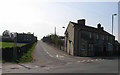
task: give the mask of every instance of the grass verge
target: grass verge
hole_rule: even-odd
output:
[[[0,42],[0,48],[13,47],[14,46],[14,42]],[[24,45],[29,44],[27,43],[16,43],[16,46],[19,47],[23,46]]]
[[[23,54],[23,56],[17,61],[21,63],[27,62],[31,62],[33,60],[32,53],[37,43],[36,41],[32,46],[28,51],[28,52]]]

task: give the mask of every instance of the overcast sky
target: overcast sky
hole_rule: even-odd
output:
[[[29,32],[34,33],[40,40],[43,36],[54,33],[54,28],[55,26],[57,30],[57,34],[62,35],[64,34],[65,29],[62,28],[64,25],[66,28],[69,22],[70,21],[77,22],[78,19],[86,19],[86,25],[97,27],[96,25],[99,23],[103,26],[105,30],[111,33],[111,15],[114,13],[118,14],[118,2],[63,2],[44,2],[40,0],[1,0],[0,3],[0,33],[1,35],[4,30],[10,30],[10,32],[25,32],[25,33]],[[118,16],[115,16],[114,19],[114,34],[116,37],[117,40],[118,28]]]

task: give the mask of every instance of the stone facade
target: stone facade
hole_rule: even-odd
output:
[[[74,55],[74,24],[73,24],[70,22],[67,29],[65,35],[66,33],[65,42],[65,51],[71,55]],[[68,32],[69,32],[69,33],[68,34]]]
[[[10,31],[6,30],[2,33],[4,34],[0,37],[3,37],[1,38],[3,42],[12,42],[25,43],[36,42],[37,41],[37,37],[35,36],[34,35],[34,34],[29,33],[31,32],[25,33],[16,33],[18,32],[11,33]]]
[[[23,43],[36,42],[37,41],[37,37],[34,36],[34,34],[30,34],[22,33],[17,33],[17,42],[22,43]]]
[[[100,23],[99,25],[98,23],[97,28],[92,27],[85,25],[85,19],[80,19],[82,20],[78,20],[78,23],[71,22],[69,23],[67,28],[65,32],[65,50],[68,54],[76,56],[102,56],[100,55],[104,56],[108,55],[109,56],[113,54],[114,47],[115,43],[115,36],[114,36],[109,33],[105,31],[103,27],[102,28]]]

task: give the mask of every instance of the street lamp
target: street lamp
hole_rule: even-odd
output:
[[[112,36],[113,34],[113,23],[114,19],[113,21],[114,17],[115,16],[118,14],[113,14],[112,17]]]
[[[64,25],[62,28],[65,29]]]
[[[64,28],[66,27],[61,27]]]
[[[56,26],[55,29],[55,33],[54,33],[56,36]]]

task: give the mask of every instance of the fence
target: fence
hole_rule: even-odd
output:
[[[9,61],[15,61],[21,57],[24,53],[28,53],[26,52],[31,48],[34,43],[33,41],[32,43],[30,43],[26,45],[20,47],[16,47],[8,48],[10,47],[6,48],[2,48],[2,60]]]

